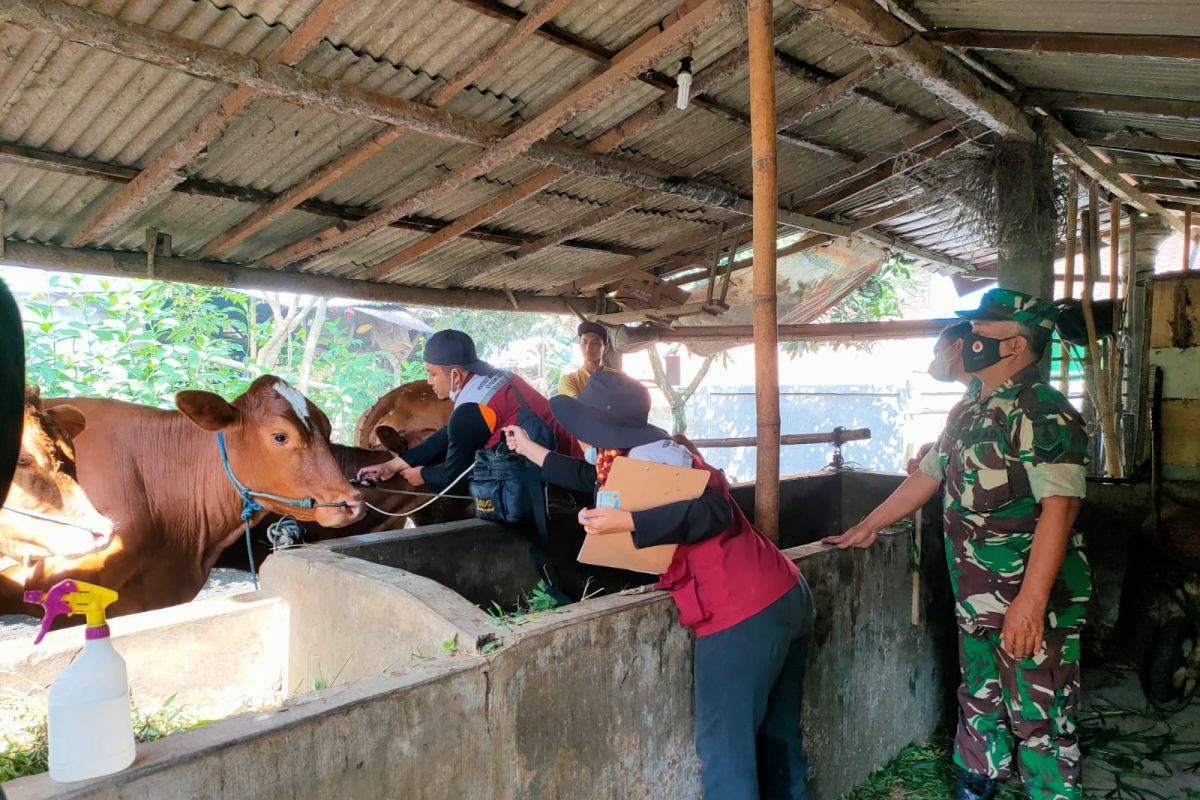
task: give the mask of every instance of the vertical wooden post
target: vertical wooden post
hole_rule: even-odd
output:
[[[1123,470],[1123,445],[1119,442],[1122,404],[1122,353],[1119,346],[1121,314],[1118,303],[1120,260],[1119,256],[1120,244],[1120,225],[1121,203],[1114,195],[1109,202],[1110,227],[1109,238],[1109,293],[1112,304],[1112,335],[1108,344],[1108,393],[1112,407],[1112,425],[1114,438],[1111,447],[1115,452],[1119,475]]]
[[[1089,207],[1084,227],[1084,259],[1082,307],[1088,338],[1088,364],[1087,375],[1103,437],[1106,471],[1109,476],[1116,477],[1120,475],[1119,448],[1114,428],[1113,409],[1109,401],[1105,376],[1100,361],[1095,322],[1092,305],[1095,278],[1098,273],[1100,252],[1099,245],[1099,219],[1098,188],[1094,179],[1090,184]]]
[[[776,123],[773,32],[773,4],[768,0],[750,0],[747,11],[748,31],[753,183],[753,319],[756,371],[756,407],[757,423],[755,521],[758,528],[773,541],[779,540],[779,511],[780,419],[778,381],[778,332],[776,284],[776,228],[777,224]]]
[[[1190,260],[1192,213],[1191,207],[1187,206],[1184,210],[1184,226],[1182,256],[1183,264],[1182,269],[1186,271],[1190,270]]]
[[[1072,298],[1074,293],[1076,240],[1078,224],[1078,197],[1079,189],[1077,168],[1072,167],[1070,176],[1066,214],[1066,231],[1063,298]],[[1069,344],[1064,340],[1060,340],[1061,354],[1059,369],[1059,379],[1060,389],[1064,395],[1069,395]]]

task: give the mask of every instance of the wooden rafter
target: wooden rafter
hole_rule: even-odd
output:
[[[596,210],[541,238],[536,246],[522,247],[517,252],[497,254],[446,277],[443,286],[465,285],[495,270],[512,266],[587,229],[601,224],[635,206],[636,202],[629,202],[630,198],[646,199],[652,196],[652,192],[640,191],[627,194],[605,208]],[[664,94],[598,135],[583,150],[597,154],[609,152],[633,137],[641,134],[675,110],[673,97]],[[748,47],[744,45],[723,55],[695,76],[693,92],[696,97],[702,97],[744,68],[748,58]],[[385,274],[401,267],[410,260],[402,251],[380,263],[378,272]],[[547,187],[563,172],[554,168],[548,168],[530,178],[527,182],[549,181]],[[794,33],[802,24],[797,21],[782,29],[776,39],[777,43]],[[498,213],[502,210],[487,204]],[[369,274],[376,274],[374,267]]]
[[[1135,152],[1200,159],[1200,141],[1159,138],[1155,137],[1121,134],[1091,137],[1085,141],[1089,146],[1102,149]]]
[[[646,32],[614,58],[611,66],[568,92],[536,116],[498,142],[487,147],[479,156],[456,170],[440,182],[374,214],[366,220],[345,230],[323,232],[280,249],[266,259],[266,263],[277,268],[362,239],[397,218],[417,210],[487,172],[519,156],[578,113],[606,99],[616,88],[630,80],[680,46],[684,42],[724,18],[729,9],[728,0],[707,0],[694,8],[683,5],[660,25]]]
[[[1144,184],[1142,187],[1143,191],[1156,196],[1161,196],[1193,201],[1200,200],[1200,189],[1177,187],[1158,184]]]
[[[1026,104],[1045,108],[1131,114],[1178,119],[1191,119],[1200,118],[1200,101],[1096,93],[1038,90],[1027,92],[1022,99]]]
[[[139,170],[11,144],[0,144],[0,163],[122,184],[128,183],[137,177]],[[269,205],[277,198],[269,192],[249,187],[232,186],[193,178],[176,185],[171,191],[177,193],[222,199],[246,204]],[[370,210],[359,207],[346,207],[322,201],[309,200],[297,205],[298,209],[315,215],[348,222],[361,220],[370,214]],[[467,238],[512,247],[521,247],[537,239],[524,233],[493,228],[478,227],[464,234]],[[641,250],[574,239],[574,233],[561,246],[571,249],[629,256],[641,255]],[[409,216],[391,223],[397,229],[436,234],[446,224],[433,218]]]
[[[237,289],[296,292],[322,296],[334,296],[372,301],[494,310],[513,310],[513,298],[519,311],[547,313],[574,313],[564,299],[521,293],[471,290],[444,290],[393,284],[383,284],[319,275],[284,273],[274,270],[184,259],[159,255],[155,259],[156,279]],[[146,271],[145,254],[90,248],[64,248],[9,240],[5,245],[5,264],[85,274],[95,274],[144,279]]]
[[[181,170],[196,161],[228,128],[259,95],[247,87],[237,86],[223,98],[217,108],[205,116],[184,139],[160,153],[136,178],[103,202],[83,223],[72,236],[72,242],[77,246],[106,239],[139,213],[160,199],[185,178]],[[294,31],[290,33],[268,58],[268,63],[294,65],[303,59],[321,40],[352,0],[323,0]]]
[[[268,225],[306,199],[314,196],[361,165],[395,141],[403,132],[404,128],[391,128],[369,136],[346,152],[299,181],[280,196],[274,203],[261,207],[228,231],[214,238],[202,248],[201,256],[206,258],[223,254],[250,235]],[[440,90],[430,102],[431,107],[441,108],[478,77],[502,60],[566,5],[569,0],[545,0],[515,27],[511,35],[502,40],[476,59]]]
[[[982,50],[1008,50],[1053,53],[1092,54],[1180,59],[1200,59],[1200,37],[1147,35],[959,29],[945,29],[927,34],[927,38],[939,44]]]
[[[820,13],[832,27],[902,69],[909,78],[959,110],[1005,136],[1029,141],[1037,138],[1031,118],[1013,102],[990,88],[979,78],[924,36],[870,0],[792,0],[796,5]],[[1107,189],[1144,211],[1161,216],[1175,228],[1183,224],[1152,198],[1139,191],[1100,159],[1053,117],[1047,117],[1045,130],[1056,147],[1065,156],[1104,184]]]
[[[672,95],[664,95],[603,132],[584,148],[584,152],[598,155],[611,151],[675,111]],[[567,172],[559,168],[548,167],[497,199],[483,204],[452,223],[450,229],[462,232],[504,211],[512,205],[551,185]],[[748,47],[742,46],[724,55],[696,75],[693,91],[696,97],[704,97],[705,93],[720,85],[744,66],[748,57]],[[449,241],[454,236],[440,235],[415,243],[369,267],[362,277],[369,279],[384,279],[436,247]],[[828,85],[793,115],[780,129],[796,124],[806,115],[829,105],[854,89],[869,77],[864,71],[857,70],[844,81],[827,81]],[[782,30],[776,41],[783,41],[801,25],[794,23]],[[512,260],[501,257],[489,260],[489,264],[496,268],[512,265]],[[821,152],[829,151],[828,147],[803,139],[806,148]],[[691,177],[704,170],[697,169],[678,173],[683,177]],[[448,276],[447,285],[457,284],[458,275]],[[598,214],[593,224],[599,224],[610,217]],[[527,251],[526,258],[545,248]],[[473,268],[470,273],[473,277],[481,274]],[[738,151],[749,147],[748,141]]]
[[[571,223],[535,241],[523,245],[512,251],[497,254],[456,274],[446,281],[447,286],[469,286],[480,278],[498,269],[513,266],[551,247],[557,246],[568,239],[626,212],[641,204],[651,195],[647,192],[634,191],[607,206],[596,209]]]
[[[844,323],[816,323],[779,325],[779,340],[784,341],[852,341],[921,338],[936,336],[947,326],[959,320],[950,319],[911,320],[891,320]],[[748,343],[754,339],[751,325],[725,325],[721,326],[677,326],[660,334],[660,341],[733,341],[739,343]]]
[[[776,121],[777,128],[781,130],[802,124],[807,117],[827,109],[841,102],[868,80],[879,73],[880,67],[873,61],[861,65],[844,76],[825,84],[822,88],[790,106],[779,115]],[[750,148],[750,138],[748,133],[716,149],[705,156],[690,163],[680,174],[686,177],[692,177],[713,169]]]
[[[476,58],[449,81],[434,97],[430,104],[436,107],[441,107],[488,70],[501,62],[523,42],[564,8],[572,0],[543,0],[528,13],[513,29],[511,36],[506,37]]]
[[[1200,181],[1200,167],[1193,167],[1189,168],[1178,164],[1150,164],[1126,162],[1113,162],[1113,167],[1121,174],[1141,177],[1164,178],[1186,181]]]
[[[496,126],[464,118],[347,83],[305,73],[282,64],[266,64],[255,59],[144,26],[126,22],[58,0],[7,0],[0,4],[0,21],[207,80],[246,86],[263,94],[286,102],[397,127],[450,142],[487,148],[496,145],[503,132]],[[540,164],[559,166],[576,173],[675,196],[717,208],[738,206],[740,197],[721,188],[695,182],[669,180],[644,171],[618,158],[592,156],[571,148],[535,143],[523,155]]]
[[[778,122],[780,128],[798,124],[808,115],[829,107],[857,89],[868,79],[877,73],[877,68],[869,63],[860,66],[841,78],[829,80],[821,79],[823,87],[792,106]],[[748,137],[739,137],[732,142],[721,146],[677,171],[681,177],[691,177],[710,169],[749,147]],[[518,260],[505,253],[489,258],[482,264],[461,273],[474,280],[496,269],[512,266]],[[590,146],[616,147],[624,138],[614,135],[614,131],[624,131],[628,121],[618,124],[595,140]],[[631,207],[617,202],[610,213],[602,210],[588,215],[587,226],[598,225]],[[722,60],[733,57],[743,64],[749,50],[745,46],[725,56]],[[703,88],[716,84],[715,80],[706,82],[702,79],[710,77],[706,68],[696,85]],[[715,64],[711,69],[717,69],[724,78],[725,64]],[[449,285],[462,285],[466,279],[456,277]],[[529,256],[544,248],[526,250]],[[578,230],[574,223],[562,230]],[[642,268],[626,264],[626,268],[631,271]],[[555,233],[546,238],[552,244]]]

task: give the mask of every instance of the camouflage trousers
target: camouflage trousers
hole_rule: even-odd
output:
[[[959,720],[955,744],[955,762],[968,771],[994,778],[1006,778],[1012,773],[1014,753],[1027,795],[1032,800],[1081,800],[1081,758],[1074,721],[1080,693],[1079,629],[1046,630],[1044,649],[1030,658],[1016,660],[1004,651],[999,630],[978,628],[973,634],[959,628],[959,652],[962,681],[958,691]]]

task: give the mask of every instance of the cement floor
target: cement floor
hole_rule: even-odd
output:
[[[1106,666],[1084,671],[1083,710],[1080,715],[1081,741],[1086,753],[1084,772],[1085,797],[1089,800],[1200,800],[1200,693],[1183,709],[1167,716],[1150,708],[1143,694],[1135,671],[1126,667]]]

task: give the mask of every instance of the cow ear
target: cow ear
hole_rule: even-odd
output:
[[[42,404],[40,392],[40,387],[36,384],[26,384],[25,389],[25,404],[30,405],[39,410],[42,408]]]
[[[219,431],[231,425],[237,420],[239,412],[224,399],[215,393],[193,390],[185,390],[176,394],[176,404],[180,411],[199,427],[211,431]]]
[[[384,425],[380,425],[375,428],[375,434],[380,443],[388,450],[396,455],[402,455],[409,449],[409,445],[406,436],[392,427]]]
[[[75,437],[82,433],[86,426],[86,420],[84,414],[75,406],[64,404],[44,410],[46,414],[73,439]]]

